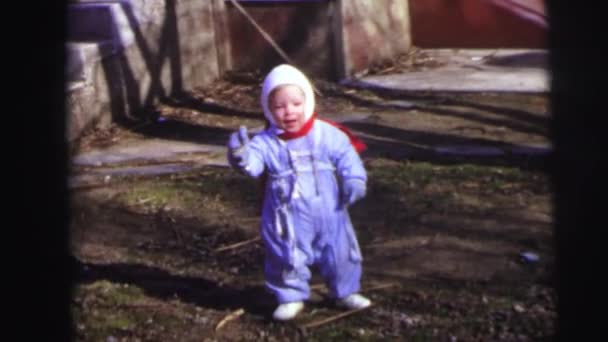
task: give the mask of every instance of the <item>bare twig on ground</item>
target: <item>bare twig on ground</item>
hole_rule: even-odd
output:
[[[363,289],[361,292],[368,292],[392,287],[400,285],[397,283],[385,283],[383,284],[376,285],[368,288]]]
[[[240,242],[226,246],[221,247],[214,250],[214,252],[220,252],[233,249],[240,247],[256,242],[260,240],[260,237],[256,237],[251,239]]]
[[[300,329],[306,329],[315,328],[335,321],[340,319],[351,315],[367,309],[373,306],[374,305],[370,305],[370,306],[364,308],[356,309],[348,311],[316,321],[300,326]]]
[[[216,331],[217,331],[223,327],[226,323],[235,319],[244,314],[244,312],[245,312],[243,308],[239,308],[226,316],[216,325],[215,330]]]
[[[151,201],[155,199],[154,197],[147,197],[149,198],[139,199],[138,198],[137,203],[141,205],[142,204],[144,204]]]

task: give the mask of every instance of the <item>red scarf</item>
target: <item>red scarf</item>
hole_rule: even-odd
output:
[[[368,148],[365,143],[354,135],[348,128],[338,123],[326,119],[318,118],[318,119],[327,123],[339,129],[345,133],[348,137],[355,150],[360,153]],[[288,140],[304,136],[312,129],[314,122],[316,118],[316,113],[313,113],[307,122],[296,132],[287,132],[281,133],[278,137],[283,140]]]

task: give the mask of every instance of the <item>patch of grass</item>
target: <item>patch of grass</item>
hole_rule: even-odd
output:
[[[144,293],[140,288],[133,286],[117,284],[104,280],[85,285],[82,286],[77,293],[82,296],[94,296],[96,302],[105,306],[113,306],[129,304],[146,298]]]
[[[132,182],[125,191],[117,195],[115,200],[125,206],[144,212],[154,212],[163,207],[169,207],[177,210],[182,209],[190,215],[208,217],[210,213],[229,216],[232,211],[246,209],[251,215],[255,215],[261,196],[261,190],[256,181],[239,174],[231,170],[209,168],[198,172],[177,175],[161,176],[151,179]]]
[[[186,332],[185,326],[190,326],[195,315],[191,310],[177,302],[158,302],[145,295],[142,289],[136,286],[113,283],[105,280],[101,280],[92,283],[78,286],[74,298],[73,313],[75,334],[78,340],[87,341],[105,341],[110,335],[118,339],[125,338],[130,340],[136,336],[140,340],[164,340],[161,336],[165,336],[169,332],[175,332],[177,338],[181,332]]]
[[[492,190],[498,191],[508,184],[517,185],[520,189],[524,187],[528,189],[543,192],[549,191],[547,176],[542,173],[522,170],[518,168],[512,168],[471,164],[449,165],[437,165],[426,162],[407,162],[393,163],[379,168],[373,167],[368,168],[370,181],[376,181],[379,190],[392,189],[396,187],[400,190],[405,190],[409,188],[418,188],[430,184],[451,184],[457,187],[461,185],[471,185],[463,182],[472,182],[480,187],[488,187]]]
[[[135,328],[144,318],[130,312],[130,313],[121,308],[143,302],[146,298],[141,289],[136,287],[112,283],[108,281],[102,280],[86,285],[82,285],[77,288],[74,300],[76,304],[73,309],[74,319],[76,323],[76,334],[87,340],[102,340],[113,334],[118,335],[123,334]]]
[[[545,174],[513,168],[469,164],[453,165],[437,165],[426,162],[413,162],[409,161],[395,162],[376,161],[368,166],[368,192],[366,197],[354,206],[351,212],[355,221],[361,225],[361,237],[366,238],[366,230],[373,232],[380,228],[398,233],[403,226],[416,222],[424,215],[460,215],[464,213],[486,214],[495,207],[501,207],[506,203],[524,205],[513,201],[513,196],[520,194],[536,194],[545,195],[549,194],[549,180]]]

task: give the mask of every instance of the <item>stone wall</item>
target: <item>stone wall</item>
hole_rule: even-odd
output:
[[[154,104],[164,97],[210,83],[229,70],[268,70],[273,66],[285,61],[242,14],[227,0],[72,0],[69,4],[68,18],[67,67],[67,139],[71,142],[92,126],[107,127],[111,122],[124,123],[137,118],[142,109]],[[293,62],[311,76],[337,80],[355,75],[375,63],[396,57],[410,48],[408,2],[403,0],[296,0],[292,1],[241,1],[240,3],[289,56]]]
[[[387,59],[391,59],[406,52],[411,48],[410,19],[408,1],[400,0],[339,0],[341,15],[341,22],[336,22],[337,30],[343,36],[337,41],[342,44],[337,48],[343,55],[338,59],[344,62],[340,67],[342,77],[349,77],[365,71],[369,66]]]
[[[81,1],[69,3],[68,17],[67,68],[67,107],[68,114],[67,140],[71,141],[78,138],[85,130],[94,126],[106,127],[111,122],[125,122],[136,117],[139,110],[155,103],[164,97],[207,84],[220,77],[223,71],[231,69],[231,58],[224,4],[224,0],[141,0],[119,1]]]

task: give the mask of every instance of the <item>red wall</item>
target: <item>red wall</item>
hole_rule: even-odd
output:
[[[547,27],[543,24],[544,16],[543,0],[409,0],[411,27],[413,45],[426,48],[546,48],[546,41]]]

